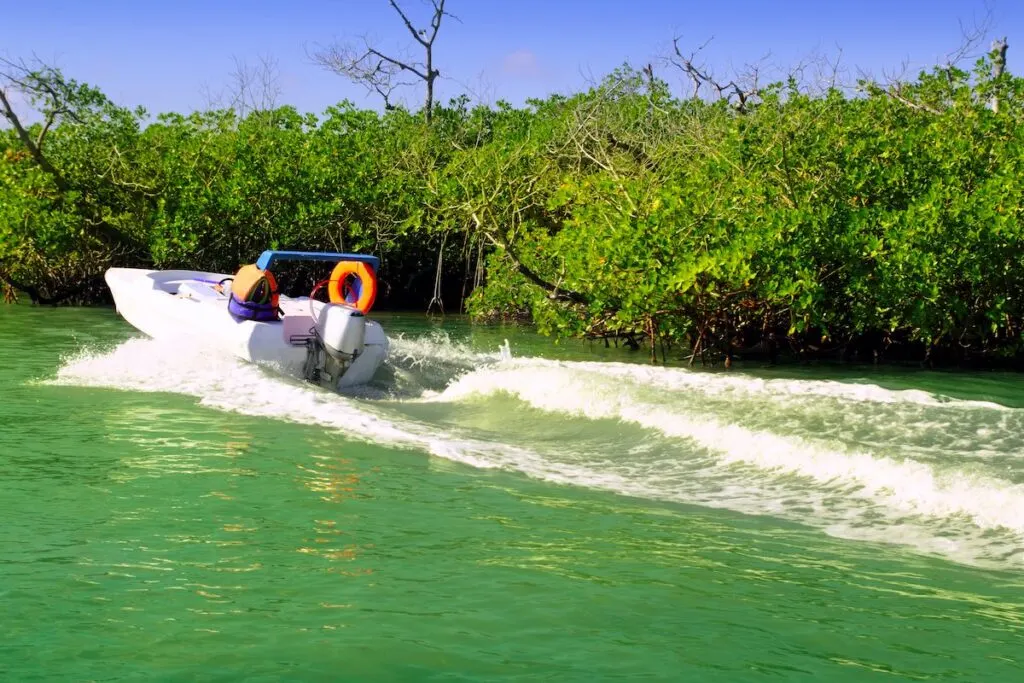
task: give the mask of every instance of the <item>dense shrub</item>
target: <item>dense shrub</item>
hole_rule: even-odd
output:
[[[791,81],[763,89],[739,110],[726,102],[674,98],[665,84],[624,67],[587,92],[527,102],[526,106],[471,107],[463,97],[435,110],[432,125],[401,109],[379,114],[342,104],[315,118],[287,107],[238,117],[232,110],[162,116],[145,125],[144,113],[119,108],[85,85],[68,96],[74,116],[58,116],[41,149],[53,167],[46,170],[15,130],[0,131],[0,279],[46,300],[102,290],[86,288],[111,264],[234,270],[266,247],[371,251],[383,257],[384,302],[393,306],[464,305],[477,317],[530,316],[545,333],[622,339],[651,348],[684,348],[696,356],[775,351],[878,353],[894,345],[919,357],[1018,356],[1022,350],[1024,143],[1020,80],[1006,74],[991,78],[987,59],[972,73],[944,67],[893,90],[866,83],[853,95],[836,90],[810,94]],[[40,123],[27,134],[40,137]]]

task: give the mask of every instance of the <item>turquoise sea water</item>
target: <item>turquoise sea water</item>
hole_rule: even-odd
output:
[[[376,385],[351,396],[336,396],[193,345],[168,345],[141,338],[109,309],[0,308],[0,681],[383,681],[684,680],[705,681],[1024,681],[1024,378],[1011,374],[926,373],[862,368],[745,368],[713,372],[649,366],[625,352],[573,343],[557,346],[526,331],[394,315],[379,318],[395,339],[392,363]],[[512,359],[498,352],[508,338]]]

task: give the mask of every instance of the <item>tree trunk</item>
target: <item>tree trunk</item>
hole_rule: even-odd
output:
[[[1006,54],[1008,45],[1006,37],[993,41],[992,47],[994,54],[992,68],[992,76],[993,80],[997,79],[1004,73],[1006,62]],[[991,99],[991,108],[993,112],[998,113],[999,109],[999,101],[998,96],[994,94]]]
[[[67,192],[69,188],[63,176],[50,162],[43,154],[41,149],[31,137],[14,111],[4,91],[0,88],[0,103],[3,107],[3,115],[11,124],[22,143],[40,168],[52,177],[57,188],[62,192]]]
[[[425,97],[425,103],[424,107],[425,113],[425,120],[428,125],[432,124],[432,112],[434,96],[434,82],[438,72],[433,70],[432,63],[432,58],[431,51],[428,51],[427,62],[426,61],[428,77],[426,80]]]

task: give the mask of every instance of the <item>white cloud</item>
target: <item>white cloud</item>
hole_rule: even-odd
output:
[[[507,75],[527,78],[540,76],[541,71],[537,57],[532,51],[524,49],[509,54],[503,59],[502,68],[504,74]]]

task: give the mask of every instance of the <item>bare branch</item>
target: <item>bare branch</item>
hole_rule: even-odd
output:
[[[898,101],[914,110],[921,111],[937,115],[942,113],[940,111],[928,105],[913,101],[904,96],[902,92],[902,88],[900,83],[894,83],[884,91],[886,95],[897,101]]]
[[[667,58],[668,62],[683,71],[693,84],[693,99],[699,99],[700,89],[705,85],[714,90],[717,97],[726,100],[740,113],[746,113],[750,101],[761,93],[759,82],[760,62],[764,62],[769,55],[762,57],[758,64],[748,65],[745,73],[738,76],[740,83],[735,79],[725,82],[717,80],[708,69],[695,63],[696,56],[712,41],[711,37],[687,56],[683,54],[679,44],[680,36],[675,36],[672,41],[674,54]]]
[[[277,102],[281,92],[279,69],[278,61],[271,56],[260,54],[256,65],[251,66],[246,62],[235,59],[236,69],[232,76],[234,87],[234,99],[240,107],[240,113],[247,111],[267,111],[276,108]]]
[[[419,30],[415,29],[410,20],[395,0],[389,0],[389,3],[401,18],[412,37],[424,47],[429,47],[432,43],[437,31],[436,27],[429,39],[424,39],[425,30]],[[436,17],[438,10],[438,3],[434,0],[432,0],[435,10]],[[440,6],[440,10],[443,14],[443,8],[444,0],[441,0]],[[435,25],[432,19],[431,26]]]
[[[422,79],[423,75],[419,64],[404,61],[384,55],[375,49],[367,46],[363,51],[358,51],[349,45],[335,45],[317,53],[314,57],[315,61],[322,66],[357,83],[361,84],[370,91],[376,92],[383,98],[386,109],[393,109],[391,98],[394,91],[401,87],[413,85],[411,81],[399,79],[399,74],[403,71],[408,71]]]
[[[408,15],[395,0],[388,0],[390,5],[399,16],[409,33],[424,51],[423,61],[416,61],[385,54],[375,47],[364,36],[362,49],[358,49],[349,44],[332,45],[311,55],[314,62],[327,69],[365,86],[368,90],[376,92],[381,96],[387,109],[392,108],[391,97],[395,89],[412,84],[397,79],[400,73],[407,72],[425,83],[424,111],[427,122],[431,122],[434,103],[434,82],[441,74],[433,65],[433,47],[444,16],[456,18],[445,10],[445,0],[429,0],[433,10],[428,28],[416,29]]]
[[[680,36],[675,36],[672,40],[675,58],[669,57],[668,61],[684,72],[691,80],[693,84],[693,98],[698,100],[700,87],[710,79],[707,73],[694,65],[693,61],[696,57],[713,39],[713,36],[699,46],[687,57],[683,55],[679,45]]]
[[[950,70],[966,58],[976,56],[975,51],[981,44],[986,36],[991,30],[993,22],[993,12],[991,7],[986,3],[986,12],[981,20],[974,19],[972,26],[966,27],[961,19],[959,23],[961,36],[961,44],[954,50],[946,54],[946,68]]]
[[[843,48],[836,44],[836,52],[833,57],[824,52],[816,52],[809,57],[810,64],[814,67],[814,85],[819,91],[824,92],[835,89],[849,89],[848,76],[848,69],[842,66]]]

